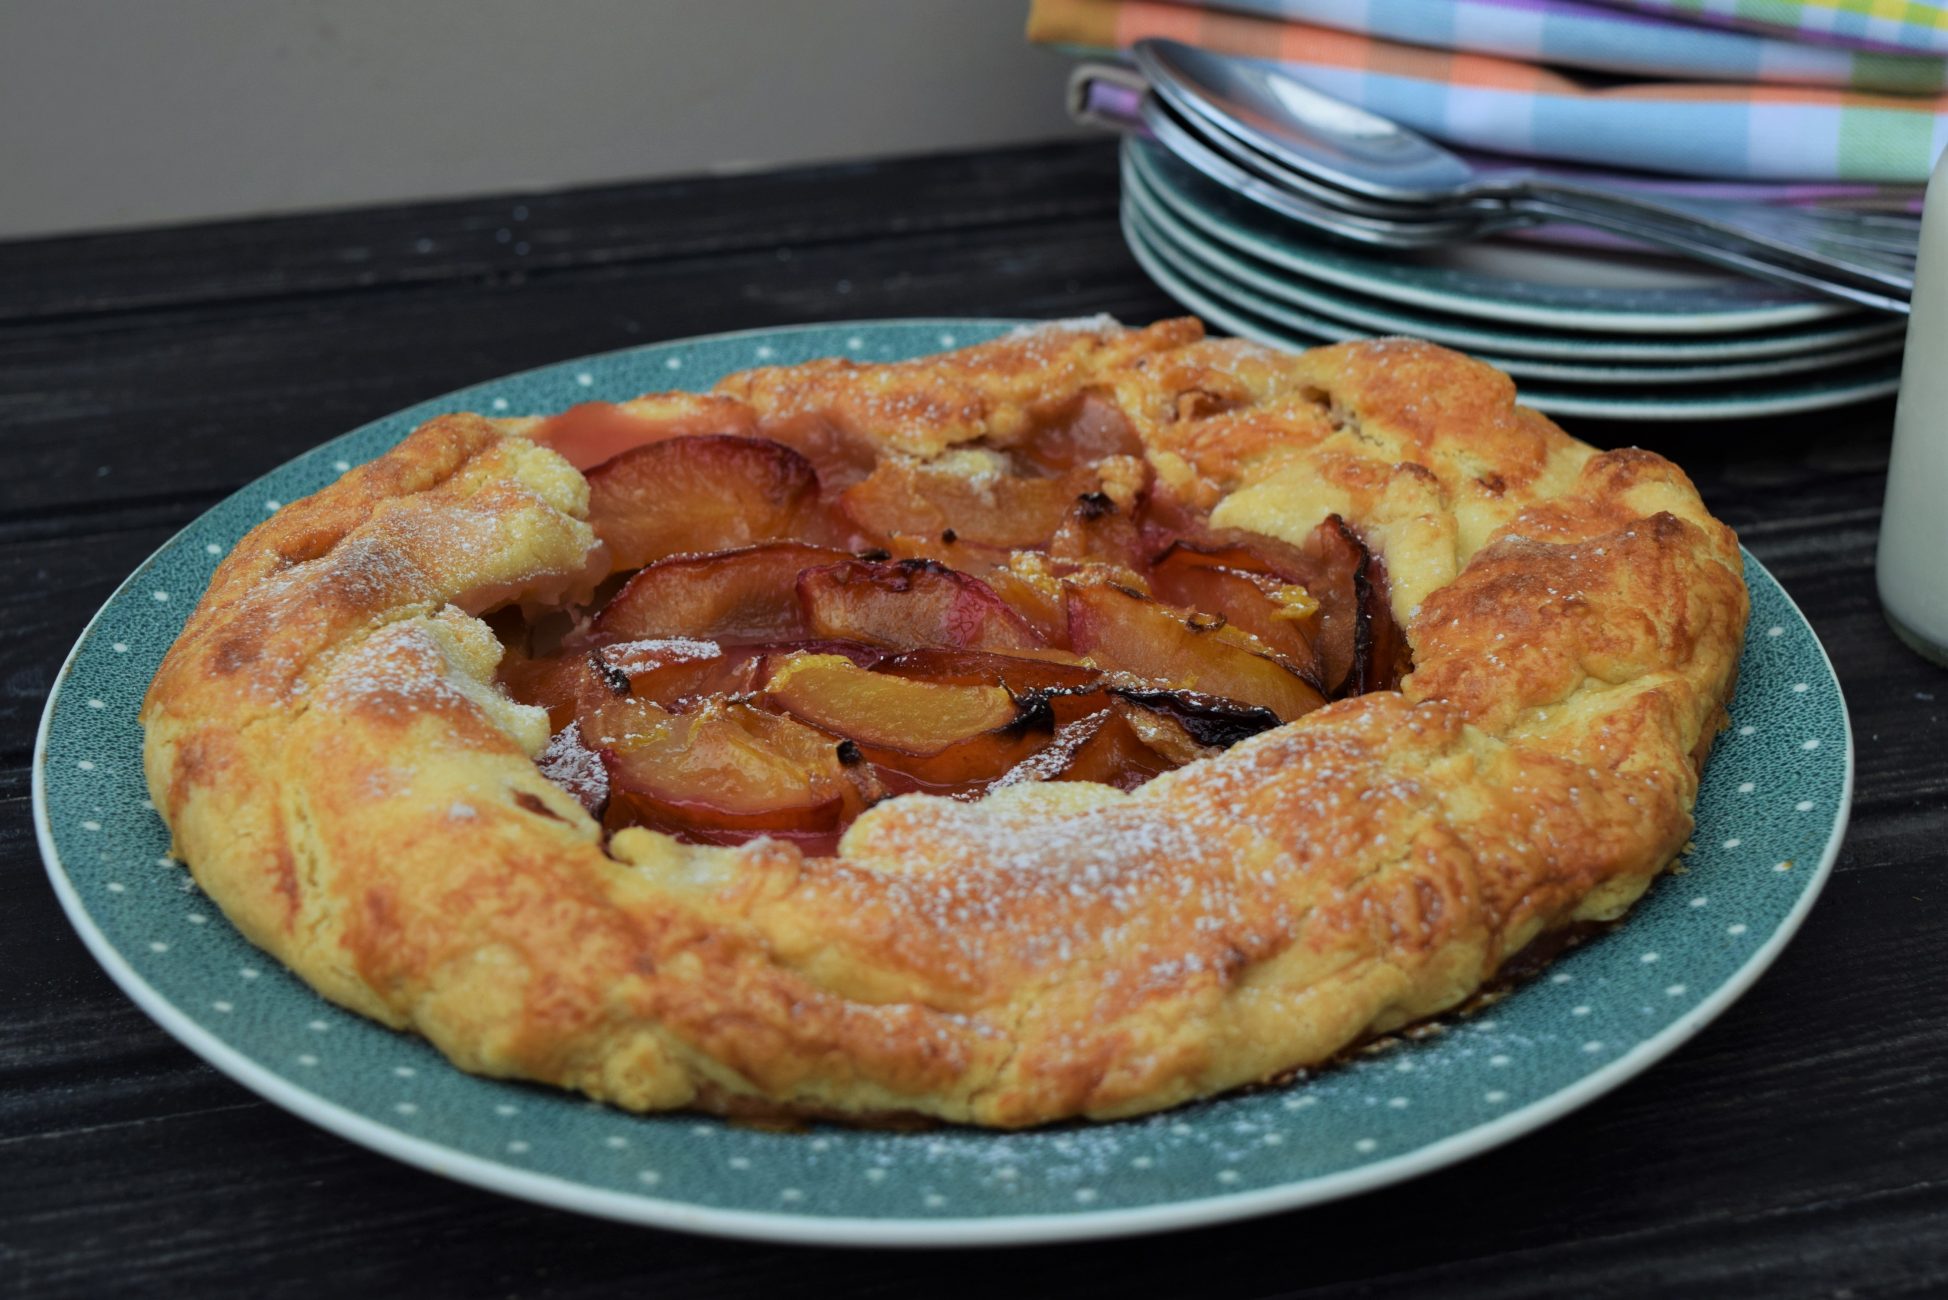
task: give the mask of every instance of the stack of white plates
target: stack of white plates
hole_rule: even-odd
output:
[[[1904,321],[1782,287],[1653,256],[1503,240],[1417,253],[1355,248],[1277,217],[1203,178],[1153,143],[1129,137],[1123,153],[1123,229],[1134,255],[1162,288],[1216,328],[1271,344],[1293,348],[1378,335],[1409,335],[1456,347],[1498,366],[1516,379],[1523,402],[1554,414],[1635,420],[1738,418],[1830,407],[1891,393],[1897,386]]]

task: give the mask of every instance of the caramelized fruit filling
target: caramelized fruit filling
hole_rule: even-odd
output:
[[[1126,789],[1350,694],[1392,688],[1408,667],[1406,640],[1389,613],[1383,568],[1350,525],[1330,516],[1300,546],[1212,527],[1160,490],[1114,405],[1092,397],[1053,414],[1020,446],[959,448],[927,464],[873,454],[818,419],[759,422],[733,404],[717,428],[694,403],[679,421],[630,416],[624,408],[583,406],[547,423],[535,434],[590,467],[591,522],[618,572],[595,607],[532,623],[505,615],[501,682],[515,699],[547,708],[556,735],[540,765],[614,829],[639,824],[707,844],[774,836],[829,854],[850,821],[877,800],[912,790],[967,797],[1028,781],[1095,781]]]

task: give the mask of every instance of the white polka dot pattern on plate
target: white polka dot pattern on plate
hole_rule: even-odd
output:
[[[1684,877],[1660,880],[1621,927],[1561,955],[1545,977],[1519,983],[1485,1014],[1287,1084],[1115,1125],[1003,1134],[862,1132],[818,1125],[797,1134],[743,1129],[711,1118],[630,1115],[544,1090],[465,1075],[392,1031],[334,1009],[241,939],[174,860],[142,785],[137,717],[148,674],[221,560],[275,502],[294,501],[352,470],[438,410],[547,412],[591,395],[709,387],[720,374],[767,359],[843,354],[880,361],[989,337],[989,328],[956,320],[689,341],[552,367],[443,398],[316,450],[198,520],[144,568],[91,629],[55,690],[45,758],[46,829],[84,913],[167,1010],[319,1103],[488,1171],[501,1166],[653,1208],[645,1215],[708,1217],[722,1207],[820,1223],[847,1217],[952,1223],[998,1215],[1098,1216],[1220,1195],[1316,1188],[1376,1161],[1408,1161],[1435,1144],[1477,1144],[1476,1128],[1542,1112],[1550,1099],[1604,1071],[1618,1079],[1672,1028],[1715,1011],[1726,986],[1772,944],[1790,910],[1821,878],[1829,829],[1845,804],[1846,736],[1836,688],[1807,630],[1761,567],[1752,563],[1753,619],[1731,731],[1720,737],[1707,773]]]

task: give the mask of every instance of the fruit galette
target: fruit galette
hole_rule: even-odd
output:
[[[1624,912],[1685,843],[1702,763],[1725,714],[1747,610],[1736,543],[1674,466],[1647,451],[1595,452],[1521,406],[1501,373],[1430,344],[1388,339],[1288,356],[1170,321],[1136,331],[1104,320],[1037,326],[955,353],[878,366],[832,360],[732,374],[707,395],[672,393],[523,420],[447,415],[254,530],[225,562],[153,682],[144,710],[149,786],[196,878],[242,930],[338,1003],[429,1038],[465,1069],[562,1085],[635,1109],[691,1107],[736,1114],[923,1115],[1000,1127],[1128,1115],[1291,1073],[1369,1037],[1457,1006],[1537,939]]]

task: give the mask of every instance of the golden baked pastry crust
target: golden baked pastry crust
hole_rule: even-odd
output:
[[[239,928],[337,1003],[428,1038],[466,1070],[565,1086],[626,1107],[913,1114],[1001,1127],[1142,1113],[1323,1061],[1358,1039],[1455,1007],[1538,934],[1623,913],[1687,840],[1701,763],[1724,719],[1748,608],[1736,542],[1674,465],[1646,451],[1596,452],[1514,402],[1513,383],[1490,367],[1427,344],[1385,339],[1291,355],[1215,340],[1183,319],[1128,332],[1105,321],[1043,327],[942,357],[878,367],[831,361],[731,375],[710,396],[648,399],[674,422],[704,407],[762,421],[812,413],[917,457],[978,438],[1004,446],[1079,393],[1110,394],[1138,430],[1161,479],[1222,523],[1297,541],[1331,510],[1356,523],[1383,558],[1415,663],[1401,690],[1344,700],[1126,793],[1087,784],[1020,785],[973,803],[913,795],[878,804],[848,830],[838,858],[808,858],[777,840],[708,848],[636,828],[612,837],[533,765],[548,722],[491,684],[500,644],[473,614],[514,597],[553,599],[590,581],[586,482],[563,459],[523,436],[533,423],[451,414],[255,529],[226,561],[154,680],[143,711],[148,782],[182,859]]]

